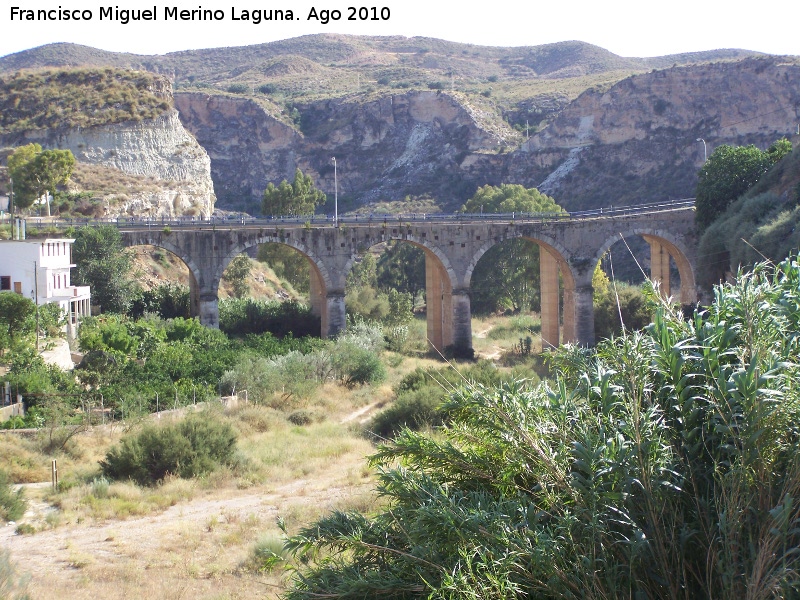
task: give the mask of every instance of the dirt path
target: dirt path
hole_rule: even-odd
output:
[[[191,501],[179,503],[158,514],[130,519],[62,526],[28,535],[17,535],[13,524],[0,529],[0,544],[11,551],[11,558],[19,570],[30,575],[29,591],[33,599],[63,598],[88,600],[133,598],[168,599],[273,598],[283,588],[279,574],[261,574],[244,567],[254,543],[265,534],[281,539],[275,523],[279,515],[289,522],[307,522],[321,513],[335,508],[352,496],[368,492],[369,486],[341,480],[342,469],[332,466],[329,473],[315,475],[313,480],[296,480],[268,491],[264,488],[244,490],[214,490]],[[43,518],[51,508],[43,502],[32,502],[26,522]]]

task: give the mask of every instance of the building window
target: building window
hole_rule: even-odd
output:
[[[11,290],[11,277],[9,276],[0,276],[0,290]]]

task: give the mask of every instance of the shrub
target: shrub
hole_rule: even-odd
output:
[[[27,508],[27,503],[22,489],[13,491],[8,475],[5,471],[0,471],[0,518],[6,521],[15,521],[24,515]]]
[[[659,308],[651,327],[600,343],[596,350],[568,346],[555,354],[556,383],[532,389],[520,381],[489,388],[478,385],[462,386],[443,407],[452,423],[432,436],[405,430],[370,459],[380,470],[379,489],[386,502],[380,514],[332,513],[290,538],[284,547],[302,561],[289,600],[329,597],[384,598],[388,589],[410,597],[467,598],[675,599],[797,598],[800,587],[800,398],[800,264],[795,258],[770,269],[761,264],[752,274],[739,273],[738,284],[717,288],[714,305],[687,320],[667,307]]]
[[[361,384],[376,383],[385,379],[386,373],[385,368],[379,357],[375,352],[350,342],[348,343],[337,343],[333,358],[333,367],[341,383],[349,387]]]
[[[220,322],[220,329],[225,333],[238,335],[255,334],[269,332],[278,337],[283,337],[292,333],[295,337],[314,336],[319,336],[320,330],[320,318],[312,315],[310,308],[293,301],[279,302],[266,302],[243,298],[222,300],[219,304]]]
[[[27,593],[27,589],[29,577],[18,575],[17,570],[10,558],[10,552],[5,548],[0,551],[0,598],[8,600],[29,600],[30,596]]]
[[[300,409],[294,411],[288,415],[287,420],[291,423],[298,426],[303,426],[311,424],[314,420],[314,415],[309,411],[304,409]]]
[[[368,428],[368,432],[373,435],[385,439],[391,438],[403,429],[419,430],[444,424],[444,413],[440,410],[446,395],[444,391],[440,386],[435,384],[425,386],[402,395],[388,408],[374,416]]]
[[[240,94],[245,94],[249,92],[251,88],[246,84],[240,83],[236,83],[228,86],[227,91],[231,93]]]
[[[209,413],[192,414],[179,423],[159,426],[147,426],[138,433],[124,437],[118,445],[111,448],[101,463],[103,474],[112,479],[130,479],[142,485],[152,485],[170,475],[188,478],[208,473],[223,464],[231,464],[236,444],[236,436],[230,424]]]
[[[261,572],[271,572],[277,565],[285,560],[287,554],[283,547],[283,539],[273,534],[265,534],[260,537],[253,546],[248,563],[252,569]]]
[[[641,288],[623,283],[616,283],[615,287],[610,285],[604,293],[596,295],[594,302],[595,335],[597,339],[604,339],[622,333],[622,326],[620,320],[620,313],[626,330],[629,331],[642,329],[651,322],[654,308],[647,299]]]

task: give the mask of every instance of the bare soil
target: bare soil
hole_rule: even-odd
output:
[[[162,512],[123,520],[87,521],[70,524],[58,524],[58,509],[43,501],[51,483],[23,484],[29,507],[21,522],[32,526],[37,533],[19,535],[16,522],[0,528],[0,546],[8,549],[17,570],[30,578],[28,590],[32,599],[66,598],[80,600],[145,598],[160,599],[203,599],[276,598],[285,587],[287,577],[281,568],[269,573],[259,572],[251,562],[253,547],[262,535],[281,541],[282,535],[276,523],[280,516],[292,532],[331,510],[355,507],[363,510],[375,502],[372,480],[364,467],[365,459],[353,453],[344,453],[330,459],[323,470],[277,485],[268,484],[238,490],[234,484],[198,492],[191,500],[179,502]],[[341,416],[342,423],[363,421],[383,403],[375,402]]]
[[[264,532],[279,536],[275,522],[280,515],[290,522],[311,519],[327,511],[347,505],[353,496],[370,495],[370,481],[355,483],[345,475],[351,465],[332,464],[327,472],[310,480],[296,480],[271,490],[263,488],[214,490],[190,501],[179,503],[160,513],[121,521],[95,522],[61,526],[27,535],[16,534],[14,523],[0,529],[0,544],[9,550],[18,570],[30,576],[29,592],[33,599],[63,598],[95,600],[136,598],[195,599],[274,598],[284,587],[281,572],[259,573],[247,564],[254,543]],[[48,484],[28,485],[28,497],[33,498],[25,522],[41,525],[53,507],[35,498]]]

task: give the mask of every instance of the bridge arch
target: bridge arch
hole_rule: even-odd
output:
[[[471,318],[458,318],[465,311],[469,315],[469,293],[458,286],[458,279],[450,260],[439,247],[430,244],[411,235],[393,237],[389,240],[377,239],[371,240],[369,245],[361,248],[361,252],[352,254],[346,262],[344,268],[345,275],[349,274],[359,255],[369,251],[369,249],[386,241],[391,241],[398,244],[408,244],[422,250],[425,257],[426,328],[426,335],[429,346],[440,352],[449,346],[460,345],[463,339],[469,340],[471,349]],[[464,302],[468,303],[465,310]]]
[[[697,302],[697,295],[694,268],[690,259],[691,253],[684,240],[668,231],[641,226],[636,226],[620,232],[614,236],[606,239],[599,247],[593,258],[592,265],[596,265],[607,251],[622,238],[632,236],[641,236],[650,246],[651,254],[650,279],[659,283],[662,295],[666,297],[670,296],[669,261],[670,257],[674,260],[681,280],[680,301],[682,305],[691,305]]]
[[[555,239],[550,236],[521,231],[517,231],[501,240],[490,240],[481,245],[472,256],[464,277],[465,287],[471,287],[473,273],[481,257],[492,248],[514,239],[523,239],[537,244],[540,250],[541,335],[543,348],[556,347],[562,343],[584,341],[578,339],[576,326],[579,321],[576,311],[575,293],[576,287],[576,278],[569,261],[571,254]],[[563,327],[561,321],[561,309],[563,305]]]
[[[330,273],[324,262],[316,255],[314,251],[302,243],[279,235],[265,234],[257,236],[248,237],[238,243],[233,245],[228,253],[222,257],[215,271],[211,284],[214,289],[218,289],[220,281],[225,270],[235,257],[251,248],[268,243],[280,244],[292,248],[305,257],[309,265],[310,286],[309,299],[313,315],[319,317],[321,322],[320,336],[324,338],[336,333],[344,327],[345,318],[344,314],[338,315],[344,310],[343,299],[343,294],[328,294],[334,287]],[[337,304],[343,305],[339,311]],[[332,325],[337,326],[332,331]]]
[[[194,317],[201,317],[201,286],[200,284],[203,280],[204,271],[198,267],[191,255],[186,254],[181,247],[171,242],[168,237],[160,236],[156,238],[148,238],[132,240],[124,240],[126,247],[132,248],[135,247],[150,246],[166,250],[175,256],[185,264],[189,272],[190,306],[190,315]]]

